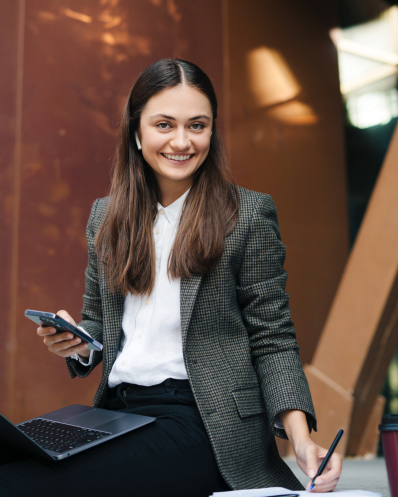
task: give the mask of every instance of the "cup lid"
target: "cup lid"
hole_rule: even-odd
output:
[[[387,414],[383,416],[381,425],[379,425],[379,430],[398,430],[398,414]]]

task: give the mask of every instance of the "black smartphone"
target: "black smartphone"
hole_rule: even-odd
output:
[[[86,332],[82,329],[76,327],[59,316],[55,314],[51,313],[33,310],[26,310],[24,315],[40,326],[45,327],[54,327],[59,332],[72,332],[74,335],[79,337],[83,341],[89,343],[87,348],[96,351],[101,351],[104,346],[94,339]]]

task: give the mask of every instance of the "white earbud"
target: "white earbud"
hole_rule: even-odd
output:
[[[142,148],[140,141],[138,137],[138,135],[136,131],[135,134],[135,138],[138,150],[141,150]]]

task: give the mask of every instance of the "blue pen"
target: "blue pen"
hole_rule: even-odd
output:
[[[330,448],[327,453],[322,463],[319,468],[317,473],[314,477],[311,484],[310,491],[314,488],[315,484],[315,479],[320,476],[323,472],[328,462],[339,442],[344,432],[344,431],[340,429]]]

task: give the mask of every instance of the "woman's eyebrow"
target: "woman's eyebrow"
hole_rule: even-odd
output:
[[[160,117],[171,120],[177,120],[174,117],[162,114],[157,114],[155,115],[149,116],[149,119],[157,117]]]
[[[175,121],[176,119],[174,117],[163,114],[158,114],[154,115],[148,117],[150,118],[161,117],[166,119],[173,120]],[[208,116],[204,115],[199,115],[188,119],[190,120],[205,119],[209,121],[211,120]]]
[[[211,120],[208,116],[204,115],[199,115],[194,117],[193,117],[188,120],[190,120],[205,119],[209,121]]]

